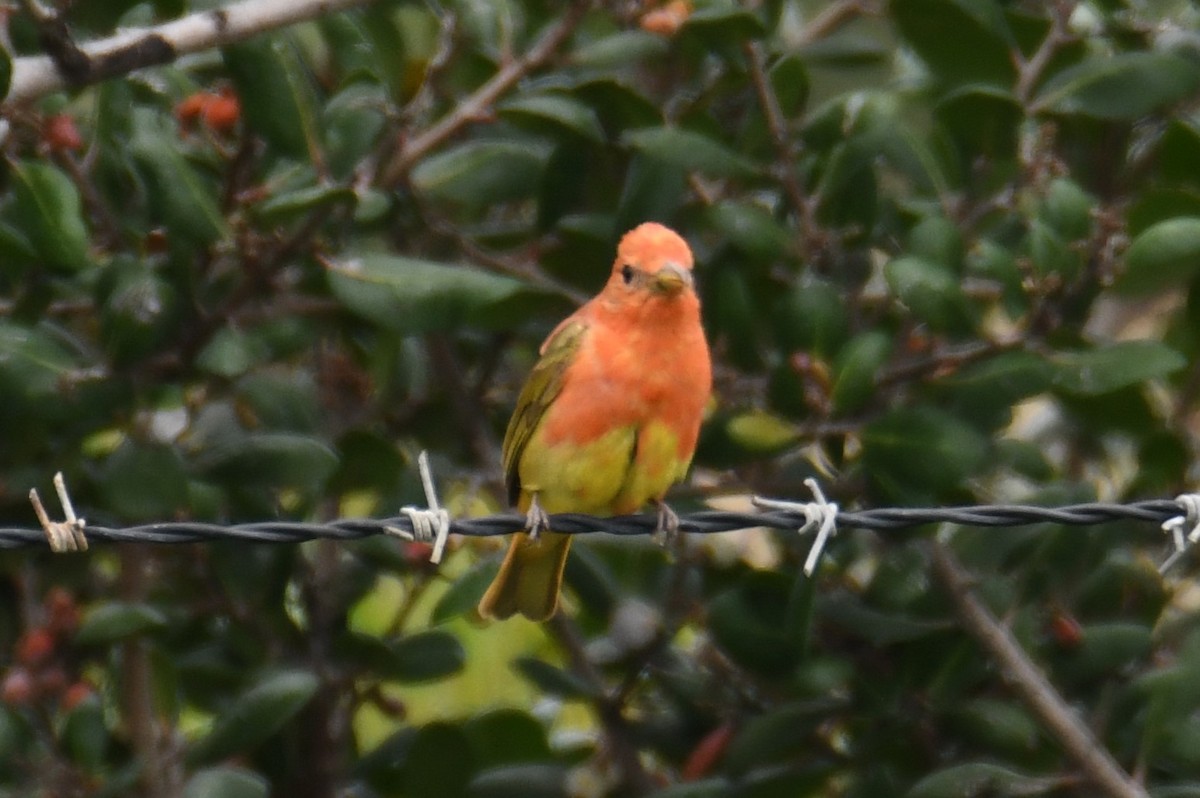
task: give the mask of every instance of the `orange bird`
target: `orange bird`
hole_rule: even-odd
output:
[[[499,572],[478,605],[481,617],[503,619],[519,613],[537,622],[555,614],[571,537],[547,530],[547,513],[574,512],[602,515],[634,513],[650,500],[658,506],[659,530],[676,531],[679,520],[662,499],[669,487],[685,476],[696,447],[703,411],[711,391],[711,361],[700,319],[700,306],[692,277],[693,256],[681,236],[658,223],[644,223],[622,237],[610,278],[600,293],[557,326],[540,348],[541,356],[521,392],[503,443],[503,462],[510,501],[527,514],[527,533],[515,534]]]

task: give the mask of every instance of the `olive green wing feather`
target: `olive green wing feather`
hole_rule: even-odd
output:
[[[520,495],[519,464],[525,448],[546,411],[562,389],[568,366],[572,363],[586,333],[587,325],[584,321],[576,319],[567,321],[554,331],[544,345],[540,359],[531,372],[519,396],[507,429],[502,449],[502,457],[509,502],[516,505]]]

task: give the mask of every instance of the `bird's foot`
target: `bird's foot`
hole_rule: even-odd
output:
[[[542,530],[549,528],[549,518],[546,512],[541,508],[535,495],[532,500],[526,515],[526,529],[530,539],[533,541],[537,541]]]
[[[657,510],[657,520],[656,527],[653,533],[653,540],[663,546],[669,546],[675,542],[679,536],[680,520],[677,514],[662,500],[654,500]]]

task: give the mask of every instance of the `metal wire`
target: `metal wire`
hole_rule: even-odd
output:
[[[1124,504],[1094,503],[1055,507],[1020,505],[988,505],[942,508],[885,508],[838,512],[836,521],[839,529],[853,528],[880,531],[900,530],[928,524],[949,523],[978,527],[1013,527],[1041,523],[1088,526],[1118,521],[1162,523],[1185,513],[1176,500],[1159,499]],[[86,526],[87,539],[92,542],[171,544],[228,540],[249,543],[296,543],[316,539],[357,540],[381,534],[388,528],[413,532],[412,522],[405,516],[377,519],[345,519],[322,523],[271,521],[226,525],[198,522],[167,522],[124,527]],[[680,517],[680,531],[696,534],[711,534],[753,527],[795,530],[805,525],[807,518],[802,511],[776,511],[752,513],[705,511]],[[619,535],[644,535],[655,531],[656,515],[601,517],[578,514],[551,515],[551,529],[568,534],[603,532]],[[478,518],[452,520],[450,534],[473,537],[504,535],[523,530],[526,517],[514,514],[501,514]],[[47,545],[41,528],[0,528],[0,549]]]

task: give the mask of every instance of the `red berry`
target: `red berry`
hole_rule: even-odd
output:
[[[16,658],[17,662],[28,667],[35,667],[45,662],[53,653],[55,646],[55,638],[46,627],[36,627],[25,632],[17,643]]]
[[[51,150],[59,152],[80,150],[85,144],[73,118],[66,114],[56,114],[47,118],[44,125],[43,138]]]
[[[62,699],[62,705],[65,710],[70,711],[93,695],[93,689],[91,685],[84,681],[78,681],[71,685],[66,691]]]
[[[79,608],[72,594],[63,588],[54,588],[47,595],[44,603],[48,614],[48,626],[55,635],[61,637],[69,635],[78,627],[80,616]]]

